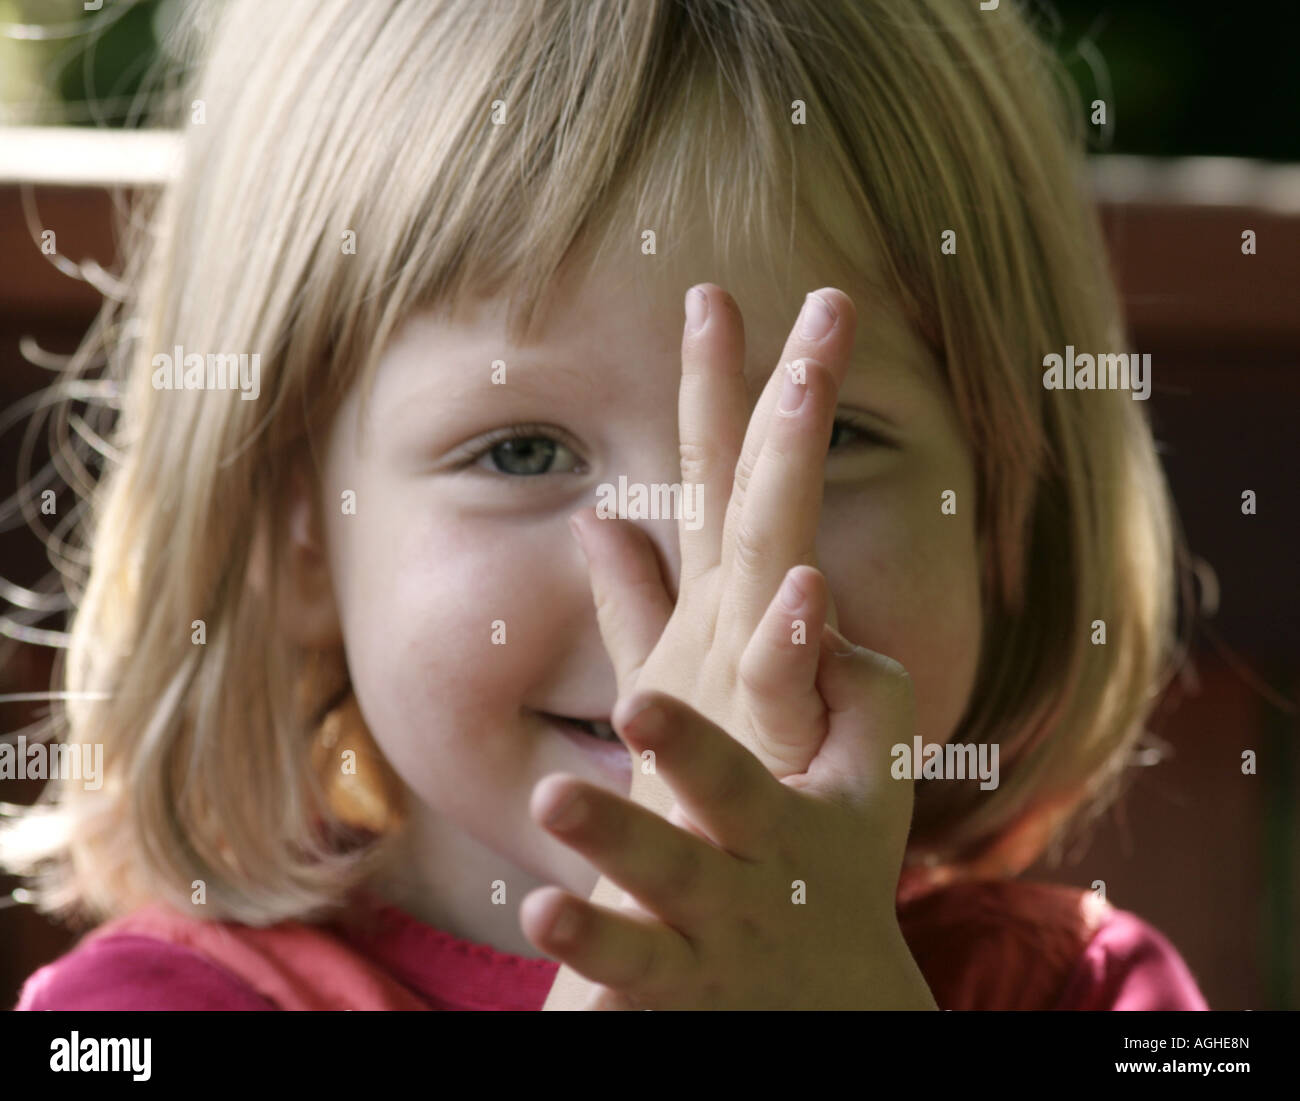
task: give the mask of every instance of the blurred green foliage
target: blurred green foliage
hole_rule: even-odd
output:
[[[1281,161],[1300,161],[1300,93],[1293,34],[1279,24],[1283,5],[1271,7],[1279,15],[1268,18],[1269,5],[1211,2],[1180,4],[1148,0],[1052,0],[1059,17],[1059,34],[1047,36],[1065,63],[1085,103],[1092,101],[1099,82],[1092,69],[1101,67],[1113,90],[1113,152],[1159,156],[1192,155],[1240,156]],[[1090,42],[1102,64],[1089,65],[1080,54],[1091,55]]]

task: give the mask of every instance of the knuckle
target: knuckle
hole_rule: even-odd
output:
[[[634,842],[634,829],[624,814],[620,813],[618,808],[602,806],[600,798],[593,799],[588,795],[588,805],[594,804],[589,821],[585,826],[590,837],[599,837],[602,844],[618,849],[623,849]]]
[[[756,462],[756,456],[743,451],[737,462],[733,478],[734,491],[743,496],[752,478]]]
[[[684,483],[701,482],[710,466],[712,457],[711,451],[703,445],[689,442],[682,442],[679,446],[679,455],[681,476]]]
[[[686,897],[693,893],[698,885],[700,876],[700,862],[689,848],[682,848],[670,860],[664,874],[663,890],[676,898]]]
[[[742,520],[737,524],[733,545],[733,554],[736,565],[748,576],[755,576],[759,574],[764,557],[764,549],[761,541],[750,525]]]
[[[714,805],[727,806],[735,806],[744,802],[748,797],[749,784],[744,770],[736,767],[721,767],[716,770],[711,785],[712,790],[711,801]]]
[[[741,911],[734,919],[733,935],[737,943],[749,945],[766,947],[767,935],[762,925],[747,912]]]
[[[765,699],[772,694],[771,688],[772,682],[771,677],[764,674],[762,665],[751,648],[747,648],[737,668],[737,677],[742,688],[751,696],[758,699]]]
[[[651,936],[645,940],[645,948],[638,966],[627,984],[631,989],[644,992],[654,989],[659,969],[658,964],[658,953],[656,940]]]
[[[802,803],[796,795],[797,788],[788,785],[788,780],[776,788],[776,797],[766,809],[766,813],[755,821],[755,835],[763,846],[774,852],[784,853],[790,838],[798,835],[799,819]]]

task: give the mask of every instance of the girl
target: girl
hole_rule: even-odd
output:
[[[1188,968],[1157,931],[1086,893],[1014,880],[1039,854],[1108,804],[1175,653],[1174,523],[1142,408],[1128,392],[1045,389],[1040,364],[1067,347],[1123,350],[1123,330],[1095,218],[1078,189],[1080,112],[1012,4],[987,12],[966,0],[450,2],[242,0],[197,11],[184,47],[203,58],[188,94],[184,162],[133,257],[125,314],[102,327],[121,410],[86,529],[92,564],[69,637],[63,739],[105,746],[102,790],[60,782],[4,835],[4,860],[38,882],[43,909],[105,922],[25,985],[21,1008],[533,1008],[547,1007],[1205,1008]]]

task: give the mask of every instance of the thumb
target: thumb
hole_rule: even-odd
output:
[[[645,531],[623,520],[600,519],[590,507],[570,516],[570,524],[586,558],[601,637],[616,672],[618,697],[632,693],[636,676],[662,635],[675,606],[665,586],[655,550]]]
[[[808,771],[811,779],[820,779],[842,789],[846,783],[858,797],[891,789],[910,792],[911,785],[891,784],[890,771],[893,744],[903,742],[910,745],[915,725],[915,704],[910,676],[899,662],[885,655],[855,645],[828,624],[823,628],[821,662],[818,669],[817,687],[829,711],[829,729],[821,750]]]

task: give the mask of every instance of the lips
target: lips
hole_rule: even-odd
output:
[[[627,745],[613,732],[608,720],[583,718],[539,711],[538,716],[557,734],[575,748],[604,775],[611,789],[623,793],[628,792],[632,771],[632,756]]]
[[[580,732],[598,741],[617,744],[622,744],[608,720],[592,720],[543,712],[542,716],[553,722]]]

